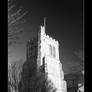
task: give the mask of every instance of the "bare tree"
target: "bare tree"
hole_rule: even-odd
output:
[[[56,92],[57,89],[55,88],[53,82],[52,84],[51,80],[49,80],[47,76],[48,76],[48,73],[45,72],[45,64],[44,62],[42,66],[40,66],[40,70],[37,74],[36,81],[36,89],[35,87],[36,91],[37,92]]]
[[[37,70],[36,72],[35,68],[36,70],[35,66],[36,65],[31,63],[31,64],[30,66],[28,62],[29,61],[25,62],[23,67],[22,76],[21,80],[19,84],[19,92],[56,92],[56,89],[53,84],[49,79],[48,81],[47,73],[45,73],[45,68],[44,63],[41,67],[40,65],[39,71]],[[32,62],[32,60],[30,61]]]
[[[81,61],[84,61],[84,52],[81,50],[77,51],[79,52],[75,52],[75,55],[79,58],[80,58]]]
[[[78,59],[79,57],[80,64],[82,68],[81,73],[83,74],[83,78],[81,83],[78,84],[78,92],[79,92],[83,91],[84,92],[84,55],[84,51],[80,50],[77,52],[75,52],[75,54],[77,57]]]
[[[75,54],[79,60],[79,62],[82,68],[84,69],[84,51],[80,50],[76,52],[75,53]]]
[[[9,92],[13,92],[13,90],[16,92],[18,92],[18,85],[21,79],[21,77],[22,65],[19,64],[15,62],[12,64],[8,64],[8,90]]]
[[[20,34],[23,30],[21,26],[20,26],[23,21],[22,20],[25,15],[27,12],[23,12],[23,9],[21,7],[17,9],[16,5],[14,3],[13,5],[13,0],[8,0],[8,43],[9,47],[12,43],[15,43],[17,38],[18,38],[18,34]]]

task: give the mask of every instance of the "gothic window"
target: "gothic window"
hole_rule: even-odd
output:
[[[56,57],[55,47],[50,45],[49,44],[49,48],[50,56],[55,57]]]
[[[55,57],[55,47],[53,47],[53,57]]]
[[[52,46],[50,44],[49,47],[50,56],[52,56]]]

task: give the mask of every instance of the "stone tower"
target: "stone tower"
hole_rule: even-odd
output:
[[[38,71],[41,65],[42,67],[43,63],[43,58],[44,60],[44,62],[46,66],[45,67],[45,71],[47,74],[47,76],[48,80],[52,80],[50,81],[55,85],[53,86],[57,89],[56,92],[67,92],[66,83],[66,81],[64,79],[64,74],[62,69],[62,65],[59,58],[59,42],[54,39],[45,33],[45,26],[40,26],[40,30],[39,30],[37,38],[32,41],[29,41],[27,47],[27,59],[34,57],[37,59],[36,62],[32,62],[38,67],[36,68],[34,68]]]
[[[43,64],[43,57],[45,60],[45,66],[46,64],[45,72],[47,72],[48,79],[52,81],[55,87],[56,89],[57,87],[57,91],[55,92],[67,92],[66,87],[66,81],[64,79],[64,74],[62,69],[62,65],[59,58],[59,42],[54,39],[50,37],[45,32],[45,26],[41,26],[40,29],[41,27],[38,37],[38,58],[37,62],[38,68]]]

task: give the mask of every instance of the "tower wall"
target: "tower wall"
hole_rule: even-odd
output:
[[[43,63],[43,59],[44,57],[44,62],[46,66],[45,67],[45,71],[47,74],[47,76],[48,80],[52,80],[50,81],[55,85],[53,86],[57,89],[56,92],[67,92],[66,87],[66,81],[64,81],[64,73],[62,69],[62,65],[59,58],[59,42],[54,39],[45,33],[45,27],[43,26],[41,26],[41,28],[38,34],[37,38],[34,39],[28,42],[27,47],[27,61],[29,61],[28,66],[30,62],[31,64],[29,65],[34,66],[36,67],[34,69],[30,67],[32,71],[35,70],[39,71],[41,65],[42,67]],[[36,74],[36,71],[35,72]]]
[[[40,30],[39,34],[38,38],[39,36],[38,40],[39,38],[38,45],[39,49],[38,47],[38,54],[39,52],[38,57],[38,65],[41,66],[43,62],[42,59],[43,61],[43,57],[45,57],[46,70],[44,71],[48,73],[48,79],[52,81],[54,85],[54,87],[58,90],[55,92],[67,92],[66,87],[66,81],[64,81],[64,74],[62,69],[62,65],[59,59],[59,42],[54,39],[50,37],[45,33],[45,29],[44,26],[41,26],[41,30]]]

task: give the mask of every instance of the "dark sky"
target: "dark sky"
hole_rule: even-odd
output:
[[[75,61],[74,58],[74,52],[81,50],[83,50],[83,0],[59,0],[61,1],[56,0],[50,1],[52,0],[15,0],[15,2],[17,5],[18,6],[22,6],[24,11],[28,11],[27,15],[25,17],[26,22],[24,26],[23,26],[25,31],[24,34],[23,33],[19,42],[20,43],[22,42],[22,44],[16,44],[18,45],[15,47],[11,47],[12,54],[14,58],[17,57],[17,60],[21,59],[22,57],[25,61],[26,53],[26,41],[32,37],[38,29],[41,24],[43,24],[43,19],[45,15],[46,19],[46,33],[52,37],[59,41],[60,45],[60,59],[63,65],[63,67],[64,73],[68,73],[78,71],[81,69],[77,68],[78,66],[79,66],[79,62]],[[72,70],[73,68],[74,67],[77,69],[73,70]],[[11,59],[11,61],[15,60],[16,59]]]

